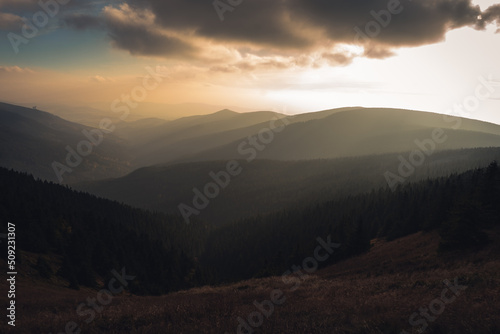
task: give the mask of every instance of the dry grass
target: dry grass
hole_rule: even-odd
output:
[[[17,326],[14,330],[2,322],[0,329],[1,333],[63,333],[67,321],[75,321],[84,333],[237,333],[238,317],[246,318],[257,309],[252,305],[255,300],[260,302],[269,298],[272,290],[281,288],[286,298],[285,304],[275,307],[275,311],[254,333],[399,333],[404,329],[412,334],[412,328],[408,321],[410,315],[421,307],[427,307],[432,300],[439,297],[444,287],[442,281],[446,279],[452,281],[456,276],[468,287],[454,302],[447,305],[444,311],[429,327],[424,333],[500,333],[500,232],[496,231],[489,236],[493,241],[489,246],[478,252],[459,252],[441,255],[437,254],[438,236],[434,233],[425,234],[419,233],[391,242],[377,241],[369,253],[322,270],[306,279],[296,291],[290,291],[291,285],[284,284],[279,277],[255,279],[219,287],[203,287],[159,297],[141,297],[123,294],[114,298],[90,324],[85,323],[85,318],[76,314],[76,307],[90,297],[96,297],[96,291],[87,289],[75,291],[59,287],[53,282],[45,282],[28,273],[19,276],[17,300]],[[0,285],[5,292],[5,284],[3,279]]]

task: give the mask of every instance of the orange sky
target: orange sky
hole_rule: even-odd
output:
[[[225,21],[220,21],[217,11],[205,12],[195,6],[191,9],[177,0],[166,1],[161,5],[152,0],[150,7],[141,7],[135,1],[105,3],[99,7],[60,6],[58,12],[40,30],[38,35],[19,45],[17,55],[7,37],[0,42],[0,100],[16,103],[83,105],[99,102],[105,105],[142,85],[148,67],[163,75],[161,84],[147,92],[144,102],[168,103],[203,103],[216,105],[239,106],[242,110],[263,109],[294,113],[346,106],[381,106],[444,112],[473,93],[480,76],[500,82],[500,39],[495,22],[497,10],[486,11],[497,1],[474,1],[480,6],[480,11],[467,1],[461,1],[470,13],[466,16],[463,9],[452,8],[443,13],[419,8],[402,1],[399,5],[402,9],[380,33],[365,43],[355,43],[355,28],[374,20],[367,6],[361,13],[347,8],[345,13],[331,12],[339,21],[334,24],[311,4],[300,0],[288,0],[286,9],[271,4],[266,12],[260,12],[256,5],[245,3],[224,14]],[[21,28],[16,26],[15,17],[29,17],[41,10],[27,0],[15,3],[9,0],[0,0],[0,16],[11,19],[0,26],[0,32],[6,36],[13,31],[22,37]],[[500,92],[496,92],[476,109],[471,117],[500,123]],[[478,27],[482,21],[474,13],[492,16],[483,29]],[[388,1],[377,1],[372,6],[374,11],[385,10]],[[275,22],[261,21],[260,14],[273,12]],[[310,17],[297,16],[296,7],[307,13]],[[177,9],[179,18],[170,15],[168,10]],[[266,25],[267,30],[260,33],[259,24]],[[431,3],[445,0],[428,0],[423,2]],[[192,21],[181,20],[184,15]]]

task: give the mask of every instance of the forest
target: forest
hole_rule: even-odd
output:
[[[0,214],[15,222],[20,236],[18,246],[21,250],[38,254],[36,269],[41,277],[48,279],[53,276],[63,277],[71,288],[77,289],[81,286],[98,287],[100,281],[110,278],[110,271],[124,267],[137,277],[128,288],[135,294],[156,295],[196,286],[227,283],[248,278],[280,275],[292,265],[310,255],[316,245],[318,237],[329,238],[342,245],[322,266],[329,265],[369,250],[374,238],[396,239],[419,231],[439,230],[441,252],[485,246],[487,239],[484,231],[498,224],[500,189],[500,171],[496,162],[491,162],[488,167],[402,185],[394,193],[389,189],[381,189],[310,205],[305,208],[287,209],[269,214],[246,218],[220,227],[214,226],[200,220],[188,225],[179,216],[143,210],[73,190],[67,187],[36,179],[29,174],[0,169],[1,200]],[[59,264],[57,270],[47,263],[47,259]]]

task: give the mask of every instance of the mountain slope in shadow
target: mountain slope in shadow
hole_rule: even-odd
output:
[[[400,162],[397,154],[382,155],[324,160],[279,161],[263,160],[256,160],[250,163],[243,160],[238,160],[242,170],[240,174],[231,178],[226,187],[220,190],[217,196],[209,201],[208,205],[197,215],[190,216],[200,218],[215,225],[221,225],[254,215],[267,213],[350,195],[386,187],[387,182],[383,174],[388,171],[397,173]],[[206,161],[141,168],[121,178],[73,184],[74,188],[141,208],[168,213],[180,213],[178,206],[183,203],[192,207],[195,194],[193,188],[203,192],[206,185],[215,180],[210,176],[211,172],[218,174],[226,170],[226,161]],[[486,148],[438,152],[427,158],[424,164],[416,169],[414,174],[405,183],[444,176],[474,168],[487,166],[492,160],[500,160],[500,148]]]
[[[265,148],[253,148],[259,159],[293,160],[330,158],[412,151],[419,148],[415,142],[417,139],[420,143],[433,139],[433,133],[439,139],[435,144],[435,150],[442,150],[481,147],[495,147],[500,145],[500,126],[494,124],[473,120],[431,113],[392,109],[365,109],[361,108],[338,112],[323,118],[300,122],[292,122],[281,133],[275,133],[273,140],[268,145],[260,139],[259,144]],[[251,157],[252,148],[248,138],[242,137],[238,140],[223,146],[184,158],[182,161],[192,161],[219,160]],[[260,124],[260,130],[264,129],[268,124]],[[255,130],[253,136],[259,133]]]
[[[54,161],[59,162],[66,165],[66,159],[69,153],[67,145],[77,152],[77,145],[83,140],[87,140],[82,131],[92,131],[92,128],[64,120],[47,112],[6,104],[0,102],[0,166],[30,173],[39,178],[58,182],[59,180],[52,166]],[[92,145],[92,154],[82,158],[82,162],[78,166],[74,167],[74,171],[62,174],[63,182],[73,182],[121,176],[131,171],[130,164],[131,156],[126,150],[124,141],[111,134],[106,134],[99,145]]]

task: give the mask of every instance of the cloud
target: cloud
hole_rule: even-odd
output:
[[[3,8],[9,11],[22,10],[35,8],[37,6],[37,2],[32,0],[0,0],[0,8]]]
[[[107,6],[103,8],[101,17],[84,14],[75,14],[67,15],[64,19],[66,25],[77,30],[94,29],[106,29],[113,45],[117,48],[128,51],[133,55],[172,57],[195,57],[197,52],[197,48],[186,41],[176,36],[176,32],[169,31],[155,24],[155,16],[150,10],[144,9],[133,8],[125,3],[117,7]]]
[[[370,45],[366,45],[364,49],[364,51],[363,56],[367,58],[376,59],[384,59],[395,55],[395,53],[390,49],[382,46]]]
[[[18,16],[13,14],[0,12],[0,30],[5,30],[5,31],[17,29],[21,27],[23,23],[21,17]]]
[[[353,57],[347,55],[343,53],[323,53],[323,58],[327,60],[330,66],[344,66],[348,65],[353,62]]]
[[[386,58],[394,55],[394,50],[403,47],[412,47],[435,43],[443,40],[448,31],[464,27],[469,27],[480,30],[493,23],[500,25],[500,4],[492,6],[483,11],[470,0],[340,0],[336,1],[316,0],[259,0],[245,1],[224,14],[224,22],[220,20],[211,1],[201,0],[131,0],[116,6],[109,5],[103,8],[100,15],[88,15],[80,14],[68,16],[65,20],[68,26],[78,30],[92,28],[106,29],[115,47],[129,52],[134,55],[162,57],[204,62],[212,70],[221,72],[250,71],[262,68],[287,68],[299,66],[318,66],[321,62],[334,66],[346,66],[356,57]],[[359,54],[337,51],[338,45],[359,45],[365,50]],[[393,6],[393,14],[388,16],[388,7]]]
[[[8,73],[16,73],[23,74],[27,73],[30,74],[35,73],[34,71],[28,68],[23,68],[16,66],[0,66],[0,74],[1,72]]]
[[[79,30],[83,30],[95,28],[102,28],[104,23],[101,18],[92,15],[80,13],[73,13],[67,15],[63,18],[63,22],[68,26],[74,29]]]
[[[358,0],[344,1],[306,0],[281,0],[275,1],[261,0],[245,1],[231,12],[226,12],[224,22],[220,22],[210,1],[198,0],[131,0],[136,6],[148,8],[155,15],[157,23],[164,27],[182,30],[195,30],[197,35],[222,41],[229,41],[283,49],[290,48],[297,49],[319,44],[326,41],[320,37],[326,37],[330,43],[352,43],[355,35],[354,27],[364,28],[366,24],[374,19],[372,12],[378,13],[382,10],[387,10],[388,3],[399,3],[400,13],[392,16],[391,21],[373,41],[392,46],[416,46],[435,42],[442,39],[447,31],[465,26],[476,26],[480,21],[477,17],[482,14],[479,6],[473,5],[470,0],[422,0],[418,1],[400,0]]]
[[[226,13],[224,22],[221,22],[213,6],[213,1],[199,0],[167,0],[131,0],[136,6],[149,8],[155,16],[157,24],[167,28],[183,31],[195,31],[198,36],[227,42],[248,43],[262,47],[287,49],[288,48],[302,48],[312,44],[310,39],[301,31],[301,27],[291,22],[287,8],[287,1],[279,0],[275,1],[259,0],[245,1],[234,10]]]
[[[303,20],[322,29],[326,37],[333,42],[356,43],[367,45],[378,45],[379,51],[382,45],[388,48],[417,46],[434,43],[444,39],[446,33],[450,30],[466,26],[474,27],[479,22],[478,17],[481,13],[480,8],[472,4],[470,0],[422,0],[418,1],[400,0],[363,0],[341,1],[303,0],[290,0],[290,7],[294,20]],[[387,9],[390,3],[395,4],[392,15]],[[363,34],[356,33],[354,29],[359,29]]]
[[[500,4],[498,4],[490,7],[485,11],[481,15],[481,17],[479,25],[480,28],[484,28],[485,25],[489,23],[495,22],[498,28],[498,26],[500,26]],[[500,28],[497,31],[497,33],[500,33]]]
[[[104,77],[99,75],[94,75],[96,76],[90,77],[90,81],[96,83],[108,83],[115,82],[115,80],[111,78]]]

